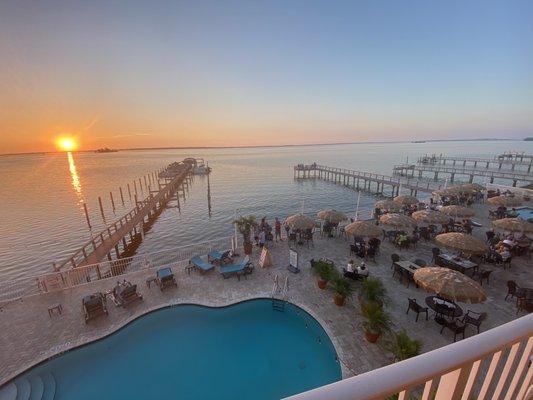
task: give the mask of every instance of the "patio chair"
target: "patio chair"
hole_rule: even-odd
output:
[[[400,269],[401,277],[401,282],[409,288],[410,284],[412,280],[413,279],[411,274],[406,270],[402,268]]]
[[[506,300],[510,297],[517,297],[517,291],[519,288],[515,281],[511,280],[509,280],[508,282],[507,280],[507,285],[508,291],[506,297],[505,295],[505,300]]]
[[[441,251],[440,250],[438,247],[433,247],[432,250],[432,263],[435,264],[437,260],[438,256],[439,256]]]
[[[157,271],[156,276],[157,280],[156,281],[161,291],[162,291],[170,287],[177,287],[177,283],[173,274],[171,268],[167,267],[166,268],[162,268]]]
[[[357,248],[355,244],[350,244],[350,256],[358,254],[357,253]]]
[[[296,233],[290,233],[289,236],[288,241],[289,245],[291,243],[296,244],[297,242],[297,237]]]
[[[231,252],[231,250],[226,250],[228,251],[221,252],[217,250],[212,250],[208,255],[208,262],[221,264],[228,263],[232,261]]]
[[[225,266],[221,266],[219,271],[222,276],[226,279],[233,275],[237,275],[239,281],[241,275],[247,275],[253,272],[253,266],[250,262],[249,256],[245,256],[239,263],[226,265]]]
[[[425,267],[427,266],[427,262],[424,260],[420,259],[416,259],[412,262],[415,264],[421,267]]]
[[[392,254],[391,255],[391,261],[392,261],[391,265],[391,269],[393,269],[395,265],[395,263],[401,260],[400,256],[398,254],[394,253]]]
[[[444,320],[443,323],[440,333],[442,334],[444,329],[446,328],[452,331],[454,335],[454,342],[456,342],[457,335],[461,335],[461,333],[464,340],[465,336],[466,324],[464,324],[455,320],[447,321],[449,320]]]
[[[204,273],[214,269],[214,265],[212,263],[204,261],[200,256],[195,256],[189,260],[189,265],[193,266],[202,273]]]
[[[393,272],[392,277],[394,278],[397,274],[400,278],[401,281],[402,279],[402,273],[403,269],[397,265],[395,264],[393,264]]]
[[[427,242],[431,240],[431,234],[428,228],[429,227],[421,227],[420,230],[420,237],[426,242]]]
[[[113,295],[116,306],[120,306],[125,307],[137,300],[141,300],[144,298],[137,291],[137,285],[124,280],[123,283],[118,283],[113,290]]]
[[[523,298],[517,298],[517,315],[522,311],[529,313],[533,312],[533,302],[531,299]]]
[[[487,313],[479,313],[469,310],[468,310],[466,314],[464,316],[462,320],[462,322],[466,325],[471,325],[476,327],[477,328],[477,332],[479,335],[480,331],[480,326],[483,320],[484,321],[487,317]]]
[[[472,277],[475,280],[479,281],[480,285],[484,284],[483,283],[483,280],[486,280],[486,283],[489,284],[489,279],[490,275],[492,272],[492,270],[480,270],[479,272],[475,272]]]
[[[420,312],[421,313],[425,313],[426,317],[426,322],[428,319],[428,308],[420,305],[415,298],[408,298],[408,303],[409,301],[408,308],[405,314],[408,314],[410,310],[411,310],[417,313],[415,321],[416,323],[418,320]]]
[[[108,311],[106,305],[106,300],[103,294],[98,292],[84,297],[82,300],[85,318],[85,323],[100,316],[104,315],[108,315]]]

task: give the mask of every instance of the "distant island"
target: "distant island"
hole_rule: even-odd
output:
[[[117,152],[120,150],[112,149],[105,147],[106,148],[102,148],[95,150],[95,153],[110,153]]]
[[[523,140],[526,141],[533,141],[533,137],[527,137]]]

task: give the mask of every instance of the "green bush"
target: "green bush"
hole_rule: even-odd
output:
[[[346,298],[350,296],[354,292],[354,287],[349,279],[346,278],[340,274],[336,273],[331,282],[331,290],[337,295],[341,297]]]
[[[335,277],[335,273],[336,271],[334,267],[334,265],[329,262],[321,260],[318,260],[314,265],[313,271],[321,280],[330,281]]]
[[[408,334],[403,330],[402,331],[394,332],[392,333],[392,337],[388,347],[393,354],[396,361],[401,361],[409,358],[414,357],[420,354],[422,346],[422,341],[410,338]]]
[[[381,334],[386,331],[388,331],[391,323],[390,318],[383,308],[379,303],[375,302],[368,302],[365,306],[363,312],[363,316],[365,317],[365,321],[362,323],[363,329],[368,332],[376,334]]]

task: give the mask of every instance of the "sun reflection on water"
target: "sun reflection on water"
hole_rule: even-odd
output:
[[[81,183],[76,168],[75,162],[71,152],[68,152],[67,155],[69,166],[69,170],[70,172],[72,185],[79,199],[79,203],[83,202],[82,191]]]

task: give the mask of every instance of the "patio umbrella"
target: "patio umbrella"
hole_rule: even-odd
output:
[[[350,235],[361,237],[373,238],[378,237],[382,235],[382,230],[377,226],[373,223],[368,221],[356,221],[349,224],[345,228],[345,232]]]
[[[513,207],[521,205],[523,201],[523,199],[518,197],[501,195],[499,196],[492,197],[487,199],[487,202],[492,205],[502,206],[509,207]]]
[[[412,196],[405,195],[401,195],[396,197],[395,197],[393,201],[398,204],[403,205],[414,205],[419,203],[419,201],[416,197]]]
[[[494,227],[502,230],[512,232],[529,233],[533,233],[533,223],[522,220],[518,218],[504,218],[502,219],[495,220],[491,223]]]
[[[447,196],[458,196],[459,194],[459,192],[452,187],[450,188],[445,188],[434,191],[432,194],[435,195],[442,197]]]
[[[422,222],[430,224],[446,224],[448,221],[448,217],[444,214],[438,211],[428,210],[417,211],[412,213],[412,218],[418,222]]]
[[[464,185],[459,185],[453,186],[447,189],[453,193],[460,194],[474,194],[477,190],[472,187],[471,187],[466,184],[462,184]]]
[[[380,217],[380,221],[382,224],[397,228],[412,228],[416,226],[417,222],[412,218],[402,214],[389,213],[384,215]]]
[[[334,210],[322,210],[317,213],[317,217],[320,219],[333,223],[338,223],[348,218],[346,216],[344,213]]]
[[[476,212],[472,209],[456,205],[450,205],[448,206],[443,206],[439,211],[442,213],[455,218],[469,218],[474,216]]]
[[[415,282],[429,292],[437,294],[438,296],[448,300],[469,303],[479,303],[486,300],[486,295],[479,283],[457,271],[441,267],[424,267],[415,271],[413,277]]]
[[[288,225],[291,229],[298,230],[304,230],[313,228],[315,225],[315,221],[312,219],[302,214],[295,214],[285,219],[284,224]]]
[[[398,211],[401,209],[401,205],[391,200],[382,200],[375,203],[375,207],[380,209],[386,212],[393,212]]]
[[[450,232],[437,235],[435,238],[436,243],[453,250],[460,251],[469,254],[482,254],[486,252],[488,248],[485,242],[471,235],[465,233],[455,232]]]
[[[477,183],[470,183],[461,185],[460,186],[464,188],[471,189],[478,192],[486,190],[485,186],[482,185]]]

